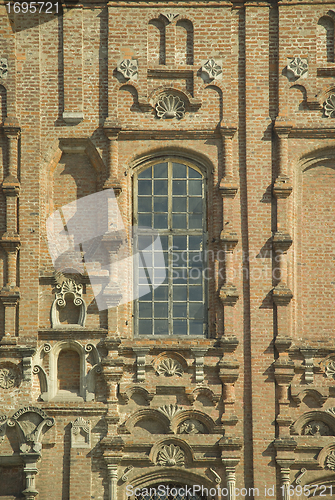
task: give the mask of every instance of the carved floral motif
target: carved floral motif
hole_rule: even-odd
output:
[[[202,423],[195,419],[189,419],[187,420],[186,420],[181,424],[179,428],[179,432],[180,434],[184,433],[189,434],[201,434],[205,433],[205,429]]]
[[[289,61],[287,65],[287,69],[293,73],[293,75],[297,78],[301,76],[308,71],[308,63],[307,59],[303,59],[299,57],[294,57]]]
[[[17,378],[16,374],[14,370],[10,368],[0,368],[0,387],[4,389],[10,389],[14,387],[17,383]]]
[[[324,422],[320,421],[311,421],[304,427],[303,432],[304,435],[321,436],[328,436],[332,435],[332,433],[329,427]]]
[[[216,62],[213,58],[210,58],[202,67],[202,71],[208,78],[208,79],[212,80],[218,77],[222,72],[222,66]]]
[[[8,74],[8,62],[6,58],[1,58],[0,61],[0,79],[2,78],[6,78]]]
[[[177,375],[182,376],[183,374],[183,369],[181,365],[178,361],[175,360],[170,358],[168,358],[163,360],[160,364],[157,369],[157,373],[160,375],[171,376]]]
[[[117,66],[117,70],[122,74],[124,78],[129,79],[134,78],[138,73],[138,64],[137,60],[127,59],[125,59]]]
[[[155,109],[156,107],[156,113],[158,118],[168,119],[175,118],[180,119],[184,117],[185,113],[185,105],[183,101],[177,96],[171,95],[167,95],[160,98],[156,104]]]
[[[176,446],[173,444],[169,445],[164,445],[158,454],[157,459],[157,464],[163,466],[183,466],[185,463],[185,455],[179,446]]]
[[[335,118],[335,94],[331,94],[327,99],[324,104],[324,107],[325,115],[330,118]],[[334,371],[335,373],[335,368]]]

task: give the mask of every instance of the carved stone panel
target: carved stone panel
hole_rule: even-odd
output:
[[[188,419],[186,420],[180,424],[178,431],[178,433],[183,434],[183,433],[190,434],[202,434],[206,433],[206,430],[204,426],[199,420],[193,419]]]
[[[183,118],[185,114],[185,105],[183,101],[177,96],[171,95],[165,95],[158,100],[155,107],[157,116],[157,118],[168,119],[176,118],[179,119]]]
[[[0,365],[0,388],[7,390],[9,390],[13,389],[19,385],[19,379],[17,371],[12,367],[8,365]]]
[[[136,60],[128,59],[124,59],[118,64],[117,69],[119,73],[121,73],[124,78],[128,80],[136,78],[138,73],[138,61]]]
[[[169,445],[164,445],[158,453],[157,458],[157,465],[172,467],[173,466],[181,466],[185,465],[185,455],[183,451],[180,447],[173,444]]]
[[[288,59],[287,68],[287,70],[292,73],[294,77],[298,78],[304,74],[307,73],[308,69],[308,60],[305,58],[296,57]]]
[[[90,437],[90,422],[84,420],[81,416],[72,422],[71,433],[71,448],[91,448]]]
[[[162,360],[162,361],[157,368],[157,373],[160,375],[164,375],[168,377],[170,377],[176,375],[182,376],[184,371],[183,368],[179,362],[171,358],[167,358]]]
[[[8,73],[8,62],[6,58],[0,58],[0,79],[3,79],[7,77]]]
[[[329,436],[334,434],[332,432],[328,425],[321,421],[310,421],[309,423],[305,425],[303,429],[302,434],[306,435],[317,436]]]

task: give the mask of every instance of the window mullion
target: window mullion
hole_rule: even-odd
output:
[[[169,245],[168,258],[168,334],[171,335],[173,334],[173,321],[172,317],[173,311],[173,267],[173,244],[172,221],[172,163],[170,160],[168,163],[168,228],[169,232],[168,241]]]

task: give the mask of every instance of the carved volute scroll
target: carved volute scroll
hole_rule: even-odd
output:
[[[86,305],[82,297],[83,289],[82,285],[77,283],[72,279],[66,278],[63,274],[58,272],[55,276],[56,283],[56,289],[55,298],[51,310],[51,320],[52,328],[65,328],[77,325],[81,327],[85,327],[86,313]],[[69,300],[73,301],[73,305],[75,308],[79,307],[79,314],[76,324],[71,323],[69,324],[62,324],[60,320],[60,310],[68,306],[67,301]]]

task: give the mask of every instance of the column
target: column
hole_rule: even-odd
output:
[[[2,189],[6,199],[6,232],[2,235],[1,244],[5,251],[7,256],[7,270],[6,283],[0,292],[0,297],[5,309],[5,335],[15,336],[16,332],[16,310],[20,295],[17,285],[17,254],[20,247],[20,238],[18,233],[17,218],[17,211],[20,188],[20,183],[17,177],[18,149],[18,142],[20,135],[20,128],[16,118],[6,118],[4,126],[4,132],[8,140],[8,174],[5,178],[2,184]]]

